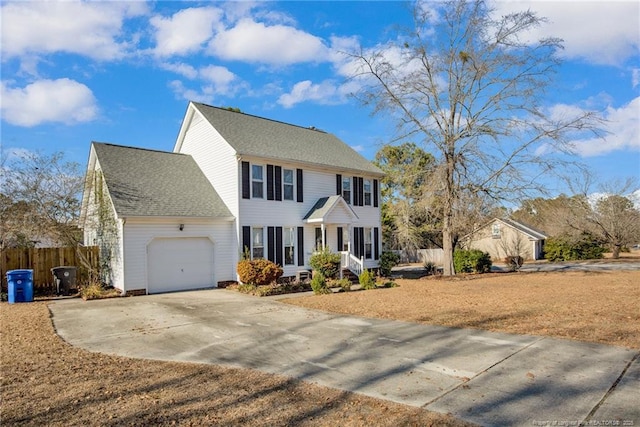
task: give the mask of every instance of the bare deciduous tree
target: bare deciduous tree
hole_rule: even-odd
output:
[[[31,152],[21,152],[10,157],[6,153],[2,153],[3,162],[0,169],[1,207],[1,239],[3,247],[20,246],[32,246],[39,242],[50,245],[64,245],[75,246],[81,238],[77,223],[80,207],[80,195],[82,190],[83,178],[77,163],[63,161],[63,153],[55,153],[49,156]]]
[[[453,254],[457,212],[463,199],[479,195],[497,200],[513,200],[543,188],[538,176],[554,171],[563,158],[560,154],[572,152],[570,141],[576,132],[595,131],[598,116],[590,111],[567,115],[553,114],[545,104],[545,93],[560,62],[557,53],[561,47],[561,40],[552,37],[530,42],[526,38],[527,32],[543,23],[544,19],[529,10],[496,18],[484,1],[455,0],[443,3],[416,3],[414,9],[414,27],[392,44],[377,50],[352,53],[351,57],[357,65],[353,76],[363,87],[355,96],[378,112],[397,118],[398,135],[396,140],[412,140],[423,144],[436,158],[437,166],[431,182],[441,201],[442,239],[445,259],[444,275],[454,275]]]

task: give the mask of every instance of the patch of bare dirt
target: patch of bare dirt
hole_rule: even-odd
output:
[[[250,370],[234,369],[217,366],[132,359],[87,352],[68,345],[56,335],[45,302],[16,304],[0,303],[0,384],[1,389],[0,418],[1,425],[52,426],[85,425],[174,425],[197,426],[209,425],[276,426],[292,425],[309,426],[464,426],[468,424],[448,416],[389,402]]]
[[[640,271],[609,272],[501,273],[450,278],[427,277],[419,279],[398,279],[396,288],[294,298],[283,300],[291,304],[333,312],[464,328],[473,328],[512,333],[550,336],[636,348],[640,348]]]

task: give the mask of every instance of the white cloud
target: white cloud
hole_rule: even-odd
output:
[[[95,98],[90,89],[86,85],[65,78],[56,80],[40,80],[21,88],[9,88],[3,82],[1,87],[2,111],[2,118],[8,123],[20,126],[31,127],[47,122],[58,122],[68,124],[91,121],[96,118],[98,111]]]
[[[284,94],[279,97],[277,103],[286,108],[290,108],[296,104],[307,101],[312,101],[321,104],[336,104],[345,102],[346,97],[349,93],[349,86],[340,85],[336,85],[333,81],[327,80],[319,84],[314,84],[308,80],[296,83],[293,87],[290,93]]]
[[[211,83],[216,94],[227,95],[233,93],[234,89],[233,83],[237,81],[237,76],[226,68],[220,66],[210,65],[199,70],[199,75],[202,79]]]
[[[224,67],[214,65],[210,65],[197,70],[193,69],[196,74],[193,78],[186,76],[192,80],[199,79],[202,83],[201,87],[197,90],[187,88],[181,80],[174,80],[168,84],[178,99],[183,99],[208,103],[212,103],[215,97],[226,96],[232,96],[239,90],[246,87],[246,83],[242,82],[236,75]]]
[[[640,23],[640,3],[636,1],[617,1],[613,2],[595,1],[529,1],[495,1],[496,13],[502,15],[512,12],[530,9],[537,12],[539,16],[548,18],[549,22],[528,35],[534,39],[551,36],[563,38],[565,48],[562,54],[570,58],[583,58],[595,64],[620,65],[627,59],[640,53],[640,39],[637,34]]]
[[[583,157],[589,157],[602,155],[619,150],[629,150],[640,151],[640,96],[619,108],[608,107],[604,114],[604,118],[608,121],[604,124],[608,133],[604,138],[594,138],[574,141],[573,144],[576,152]]]
[[[198,71],[194,67],[188,64],[182,63],[163,63],[159,65],[164,69],[173,72],[189,79],[194,79],[198,77]]]
[[[639,84],[640,86],[640,68],[634,68],[632,71],[632,88],[634,88],[635,89]]]
[[[268,25],[245,18],[240,20],[235,27],[217,34],[210,44],[209,49],[210,53],[226,60],[234,60],[275,65],[287,65],[302,62],[319,62],[325,60],[328,54],[328,50],[321,39],[317,37],[289,26],[281,25]]]
[[[184,86],[182,82],[178,80],[174,80],[169,83],[169,87],[175,94],[176,98],[185,100],[190,101],[203,102],[201,103],[213,104],[214,95],[210,87],[205,87],[199,92],[193,89],[190,89]]]
[[[223,14],[222,10],[212,7],[203,7],[201,8],[190,8],[181,10],[168,18],[157,16],[151,18],[150,23],[155,29],[156,48],[153,51],[159,56],[183,55],[197,51],[212,37],[216,28],[221,29],[220,25],[220,20]]]
[[[365,147],[362,145],[358,145],[354,146],[350,146],[351,148],[357,152],[361,153],[365,151]]]
[[[2,43],[1,49],[3,58],[8,58],[38,55],[62,52],[84,55],[97,60],[109,60],[123,57],[131,47],[131,42],[123,41],[123,23],[125,19],[146,13],[148,7],[142,2],[70,2],[52,1],[50,2],[15,2],[7,3],[2,6]]]

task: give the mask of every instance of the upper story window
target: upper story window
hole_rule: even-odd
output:
[[[496,223],[495,222],[492,226],[492,237],[495,238],[499,238],[501,237],[501,233],[500,224]]]
[[[351,179],[352,178],[343,176],[342,179],[342,196],[347,203],[350,204],[351,202]]]
[[[371,180],[367,179],[364,179],[363,187],[364,197],[364,205],[367,206],[371,206],[372,202],[372,185]]]
[[[252,196],[255,198],[264,198],[264,167],[261,165],[257,165],[253,164],[252,167]]]
[[[294,170],[290,169],[283,169],[283,174],[282,178],[283,186],[283,196],[284,200],[294,200]]]

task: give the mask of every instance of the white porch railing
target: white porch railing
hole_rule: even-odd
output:
[[[364,257],[358,258],[349,252],[347,251],[340,252],[341,256],[341,263],[340,267],[342,272],[342,268],[347,268],[359,277],[364,270]]]

